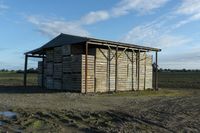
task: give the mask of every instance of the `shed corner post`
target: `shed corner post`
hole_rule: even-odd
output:
[[[44,71],[44,53],[42,56],[42,89],[44,89],[44,76],[45,78]]]
[[[25,54],[25,58],[24,71],[24,86],[26,89],[27,85],[27,72],[28,58],[28,54]]]
[[[115,92],[117,92],[118,88],[118,44],[116,48],[115,59]]]
[[[156,51],[155,54],[155,90],[158,91],[158,51]]]
[[[147,58],[147,53],[145,51],[144,60],[144,90],[146,90],[146,70]]]
[[[88,68],[88,42],[86,42],[85,53],[85,95],[87,92],[87,80],[88,70],[87,72]]]
[[[133,70],[134,72],[134,68],[133,64],[134,66],[134,61],[132,60],[134,60],[133,56],[134,52],[133,54],[134,50],[132,48],[132,52],[131,57],[132,55],[131,59],[132,73],[131,78],[132,82],[131,80],[132,84],[132,91],[134,91],[134,75],[132,74],[134,74]]]
[[[138,86],[137,90],[140,90],[140,50],[138,50],[137,63],[138,64],[137,67],[137,88]]]

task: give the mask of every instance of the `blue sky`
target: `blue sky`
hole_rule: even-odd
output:
[[[0,0],[0,64],[0,69],[6,68],[9,69],[23,69],[24,57],[23,53],[33,49],[39,47],[62,32],[63,33],[78,35],[125,42],[147,46],[157,47],[162,49],[162,51],[159,55],[159,66],[163,68],[173,68],[180,69],[184,68],[191,69],[199,69],[200,67],[200,0],[120,0],[83,0],[27,0]],[[29,67],[36,67],[36,60],[31,59],[29,63]]]

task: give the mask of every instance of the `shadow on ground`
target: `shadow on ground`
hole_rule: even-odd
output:
[[[31,93],[29,94],[33,93],[31,94],[36,93],[59,93],[64,92],[68,92],[70,91],[60,90],[50,90],[46,89],[36,86],[30,86],[26,87],[20,86],[0,86],[0,93],[13,94],[26,94],[27,92],[27,94]]]

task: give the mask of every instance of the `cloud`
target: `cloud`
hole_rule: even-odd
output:
[[[132,28],[121,40],[122,41],[130,43],[142,44],[146,46],[150,46],[154,47],[165,48],[173,47],[177,46],[184,45],[190,42],[191,40],[185,37],[186,36],[174,35],[170,33],[172,29],[169,28],[171,28],[170,26],[168,27],[164,26],[164,22],[156,22],[156,21],[149,24],[136,26],[137,27]],[[163,28],[164,27],[166,28]]]
[[[90,12],[82,17],[78,20],[74,21],[67,21],[51,19],[41,19],[40,17],[32,16],[27,17],[27,20],[33,24],[37,26],[37,30],[42,33],[51,37],[56,35],[62,32],[63,33],[74,34],[76,35],[89,36],[89,32],[86,29],[82,28],[86,25],[90,25],[101,21],[104,21],[113,17],[119,17],[123,15],[125,15],[131,12],[131,11],[135,11],[141,13],[148,13],[155,9],[156,9],[164,5],[168,0],[147,0],[149,1],[143,0],[121,0],[120,2],[115,5],[117,6],[111,7],[111,10],[99,10]]]
[[[112,10],[104,10],[94,11],[90,12],[81,18],[81,22],[84,26],[84,24],[88,25],[89,24],[93,24],[97,22],[104,21],[113,17],[118,17],[129,14],[131,11],[135,11],[141,14],[149,13],[155,9],[159,8],[168,2],[169,0],[134,0],[121,0],[120,2],[115,5],[115,6],[110,9]]]
[[[71,34],[75,35],[88,36],[90,35],[88,31],[87,31],[83,28],[82,28],[80,24],[76,22],[65,21],[61,20],[50,19],[44,18],[46,19],[36,16],[30,16],[26,19],[31,23],[37,26],[37,30],[41,33],[50,37],[52,37],[56,36],[61,33]]]
[[[200,20],[200,0],[183,0],[183,1],[180,6],[176,9],[175,14],[179,15],[183,15],[187,17],[187,18],[183,20],[178,23],[177,23],[176,27],[179,27],[183,25],[193,21]]]
[[[108,19],[110,17],[108,12],[106,11],[97,11],[95,12],[93,11],[89,13],[83,17],[82,17],[81,21],[83,24],[87,24],[86,25],[95,23],[101,21]]]
[[[162,49],[163,49],[159,57],[160,67],[165,68],[173,68],[180,69],[184,68],[193,69],[200,67],[200,52],[199,47],[197,48],[192,49],[190,47],[193,46],[199,46],[199,44],[194,44],[195,40],[183,35],[178,35],[173,33],[176,29],[188,23],[195,21],[200,20],[200,1],[198,0],[183,0],[180,4],[180,5],[161,17],[159,17],[153,21],[133,27],[130,31],[125,34],[121,41],[125,41],[131,43],[142,44],[146,46],[158,47]],[[177,52],[177,50],[182,50],[182,52]],[[187,48],[190,48],[186,51],[184,50]],[[184,46],[185,47],[180,47],[180,46]]]
[[[198,0],[183,0],[183,1],[179,7],[177,8],[176,13],[178,14],[191,15],[192,14],[193,15],[200,12],[199,8],[200,10],[200,1]]]
[[[9,8],[7,5],[1,4],[0,5],[0,10],[4,10]]]
[[[8,6],[2,3],[0,3],[0,15],[2,13],[9,8]]]
[[[188,44],[188,43],[192,41],[190,39],[185,37],[186,36],[171,35],[164,35],[162,36],[157,40],[154,42],[157,46],[165,48],[179,46]]]
[[[184,68],[189,69],[195,69],[199,68],[200,64],[200,51],[199,49],[194,51],[192,51],[191,49],[186,52],[182,52],[178,54],[169,54],[166,56],[159,57],[162,59],[160,59],[160,63],[159,63],[161,68],[167,68],[182,69]]]
[[[140,13],[141,14],[148,13],[155,9],[159,8],[161,7],[169,1],[170,0],[147,0],[149,1],[145,0],[120,0],[122,1],[118,3],[117,6],[112,9],[112,12],[114,16],[120,16],[125,15],[132,11],[135,11]]]

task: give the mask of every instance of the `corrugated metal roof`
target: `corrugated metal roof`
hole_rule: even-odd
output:
[[[91,38],[78,36],[66,34],[61,33],[61,34],[56,37],[41,47],[34,50],[30,51],[24,54],[38,54],[42,53],[43,50],[50,48],[66,45],[76,44],[86,42],[88,41],[102,43],[107,43],[115,45],[131,47],[147,50],[157,51],[161,51],[161,49],[149,47],[141,46],[133,44],[124,43],[120,42],[111,41],[99,39]]]

